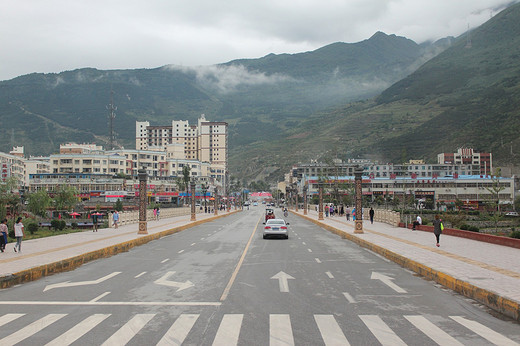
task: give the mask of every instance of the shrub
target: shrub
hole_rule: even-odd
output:
[[[460,227],[461,230],[469,230],[469,228],[470,226],[466,224],[462,224]]]
[[[58,230],[60,225],[60,220],[56,219],[52,219],[54,220],[51,220],[51,228],[55,230]]]
[[[26,227],[27,230],[31,235],[37,232],[38,230],[38,224],[36,223],[29,223]]]
[[[66,228],[66,222],[63,220],[59,220],[59,224],[58,226],[59,230],[62,230]]]
[[[71,227],[74,229],[78,228],[78,223],[77,222],[73,222],[72,224],[71,222]]]
[[[426,219],[422,219],[422,225],[428,225],[428,220]]]
[[[15,238],[15,234],[14,229],[9,229],[8,234],[9,237],[14,239]]]
[[[520,231],[513,231],[510,236],[511,238],[520,239]]]
[[[469,231],[474,232],[479,232],[479,228],[476,226],[469,226],[468,229]]]

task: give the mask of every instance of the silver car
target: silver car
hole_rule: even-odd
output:
[[[265,239],[270,236],[273,236],[282,237],[286,239],[290,238],[289,237],[288,232],[288,227],[289,223],[286,223],[284,219],[270,219],[266,221],[263,232],[263,239]]]

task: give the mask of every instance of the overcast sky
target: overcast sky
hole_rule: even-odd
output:
[[[456,36],[485,22],[511,2],[511,0],[0,0],[0,81],[35,72],[58,72],[86,67],[109,69],[152,68],[170,64],[187,66],[210,65],[241,58],[258,58],[271,53],[294,53],[313,50],[334,42],[354,43],[368,38],[378,31],[407,37],[419,43],[448,36]]]

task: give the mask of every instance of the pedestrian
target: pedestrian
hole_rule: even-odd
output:
[[[16,239],[16,243],[14,247],[14,252],[19,252],[21,253],[21,245],[22,239],[24,235],[24,226],[22,222],[21,223],[22,217],[18,217],[14,226],[15,237]],[[18,247],[18,251],[17,250]]]
[[[442,220],[441,220],[439,215],[437,214],[436,213],[434,220],[433,219],[434,232],[436,239],[437,242],[436,245],[438,248],[440,245],[440,236],[444,227],[443,228]]]
[[[344,206],[342,203],[340,210],[340,216],[343,216],[344,214]]]
[[[4,252],[7,242],[8,231],[7,220],[5,217],[0,224],[0,248],[1,252]]]
[[[350,221],[350,214],[351,212],[349,207],[347,206],[346,210],[345,208],[346,217],[347,221]]]
[[[412,232],[414,229],[415,231],[417,226],[422,224],[422,218],[418,215],[416,215],[416,220],[413,222],[412,227]]]
[[[115,210],[113,214],[113,220],[114,228],[116,229],[118,228],[119,220],[119,214],[117,210]]]
[[[98,216],[99,216],[97,212],[93,214],[92,213],[93,228],[93,232],[97,232],[98,230]]]
[[[325,216],[328,217],[329,215],[329,206],[327,205],[325,205]]]
[[[355,221],[356,219],[356,208],[353,208],[352,211],[352,220]]]
[[[370,219],[371,224],[373,224],[375,212],[371,206],[369,213]]]
[[[157,209],[155,206],[153,210],[154,219],[157,220]]]
[[[156,214],[156,219],[159,220],[160,216],[160,209],[161,208],[157,207]]]

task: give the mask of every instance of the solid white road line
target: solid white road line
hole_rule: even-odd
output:
[[[218,330],[212,346],[228,346],[237,345],[243,318],[243,314],[227,314],[224,315]]]
[[[374,335],[383,346],[406,346],[403,340],[398,337],[390,328],[379,316],[375,315],[358,315],[361,319]]]
[[[145,270],[144,272],[142,272],[134,277],[134,278],[138,278],[147,273]]]
[[[343,292],[343,294],[350,304],[351,303],[357,303],[355,299],[348,293],[347,292]]]
[[[405,315],[404,317],[417,328],[439,345],[448,345],[461,346],[464,345],[438,327],[423,316],[417,315]]]
[[[506,346],[511,345],[519,346],[519,344],[508,338],[479,323],[478,322],[466,319],[460,316],[450,316],[450,318],[474,332],[487,340],[492,343],[496,345]]]
[[[351,345],[349,343],[333,315],[314,315],[315,320],[319,329],[324,342],[326,346],[339,345]]]
[[[137,314],[117,331],[108,339],[101,346],[115,346],[124,345],[130,341],[144,326],[147,323],[156,315],[154,314]]]
[[[270,314],[270,346],[287,346],[294,345],[294,340],[292,332],[292,328],[289,314]]]
[[[90,302],[95,302],[101,299],[107,295],[111,293],[112,292],[107,291],[109,292],[106,292],[91,300]]]
[[[18,343],[33,335],[55,322],[67,315],[68,314],[49,314],[44,317],[36,321],[8,336],[0,340],[0,345],[13,345]]]
[[[157,346],[178,345],[182,345],[186,337],[192,328],[199,316],[199,314],[181,314],[169,329],[164,335],[158,343]]]
[[[24,316],[26,314],[7,314],[0,317],[0,326],[2,326],[10,322],[15,320],[20,317]]]
[[[152,302],[154,301],[146,302],[132,302],[94,301],[96,302],[90,301],[0,301],[0,305],[54,305],[75,306],[75,305],[82,306],[93,306],[97,305],[102,306],[167,306],[219,306],[223,303],[219,302],[163,302]]]
[[[330,279],[334,279],[334,277],[332,273],[328,271],[327,270],[326,274]]]
[[[100,323],[110,316],[112,314],[95,314],[88,317],[61,335],[45,345],[48,346],[65,346],[71,344],[87,333]]]

